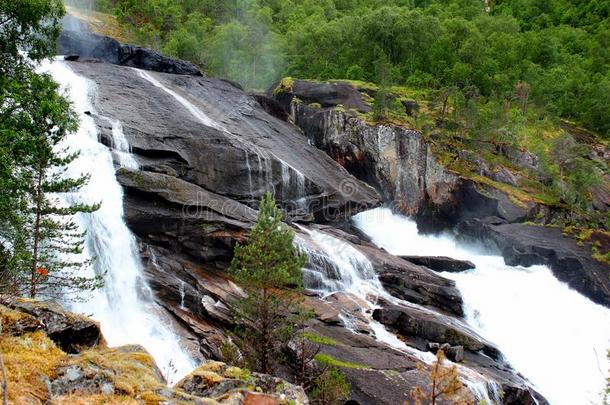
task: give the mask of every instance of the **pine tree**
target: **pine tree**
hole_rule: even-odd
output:
[[[248,296],[238,303],[237,310],[239,321],[244,327],[238,332],[242,340],[241,347],[251,368],[264,373],[270,373],[284,343],[288,341],[293,334],[293,313],[298,312],[299,293],[302,283],[301,269],[306,261],[306,257],[298,252],[293,244],[294,234],[292,230],[282,223],[282,215],[270,193],[266,193],[261,202],[257,221],[245,245],[236,245],[234,257],[228,271],[244,289]]]
[[[77,129],[77,123],[70,104],[58,91],[58,85],[47,75],[32,74],[28,91],[30,96],[29,103],[23,110],[29,120],[27,141],[30,152],[21,169],[25,180],[23,196],[15,223],[14,251],[19,253],[15,266],[15,289],[21,294],[26,294],[33,298],[40,294],[50,297],[55,296],[68,297],[81,291],[97,288],[101,285],[101,279],[79,276],[79,271],[90,262],[79,257],[82,252],[84,234],[73,219],[77,213],[91,213],[99,208],[98,204],[90,205],[78,203],[66,204],[59,199],[58,194],[76,192],[87,182],[88,176],[70,178],[63,176],[67,166],[78,157],[78,153],[68,153],[59,149],[66,136]]]
[[[447,365],[445,355],[443,351],[439,350],[436,355],[436,360],[431,366],[429,374],[429,386],[425,389],[421,387],[417,387],[410,391],[410,395],[413,400],[415,405],[420,405],[427,404],[434,405],[438,403],[442,400],[451,401],[451,403],[458,405],[463,405],[475,403],[473,397],[465,388],[460,378],[456,365]],[[421,372],[425,371],[423,364],[418,364],[418,370]]]
[[[75,159],[77,155],[61,153],[57,148],[66,135],[78,127],[69,103],[58,92],[58,87],[49,76],[35,73],[37,63],[55,54],[57,38],[61,29],[60,21],[65,11],[61,0],[14,0],[0,2],[0,291],[4,294],[36,296],[40,293],[51,296],[99,286],[99,280],[80,277],[76,272],[85,263],[75,258],[82,250],[82,234],[71,218],[78,212],[90,212],[98,207],[79,204],[60,206],[56,194],[76,191],[88,178],[67,179],[62,176],[65,166]]]
[[[386,118],[391,105],[394,100],[394,97],[391,92],[391,65],[386,55],[382,53],[376,61],[376,72],[378,88],[374,99],[372,108],[373,110],[373,116],[375,120],[382,120]]]

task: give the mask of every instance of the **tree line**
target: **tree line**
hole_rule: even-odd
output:
[[[397,84],[426,88],[475,88],[480,95],[489,100],[504,99],[520,83],[528,84],[530,99],[557,116],[580,122],[586,127],[608,135],[610,130],[610,74],[608,69],[610,58],[610,2],[602,0],[554,0],[541,2],[534,0],[499,0],[486,2],[477,0],[300,0],[237,0],[225,2],[210,0],[188,0],[177,2],[166,0],[103,0],[100,6],[115,13],[140,43],[201,65],[212,74],[225,76],[238,81],[250,88],[263,88],[282,76],[318,79],[347,79],[376,81],[375,66],[381,54],[389,60],[391,80]]]

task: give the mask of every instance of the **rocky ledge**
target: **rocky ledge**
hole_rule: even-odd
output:
[[[191,75],[202,76],[200,70],[194,65],[185,61],[167,58],[153,50],[130,45],[122,45],[117,40],[86,31],[76,31],[64,30],[58,40],[58,49],[60,54],[65,55],[69,60],[88,59],[93,59],[114,64],[161,72],[185,75]]]
[[[166,380],[152,358],[142,346],[132,345],[110,348],[105,344],[97,323],[83,316],[66,311],[54,302],[41,302],[26,300],[11,300],[3,298],[0,307],[0,317],[2,324],[0,335],[0,349],[4,362],[9,403],[95,404],[110,403],[161,404],[287,404],[308,404],[308,400],[302,388],[272,376],[254,373],[218,362],[206,362],[172,387],[168,387]]]

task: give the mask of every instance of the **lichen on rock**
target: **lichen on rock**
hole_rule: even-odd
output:
[[[187,376],[174,387],[169,387],[164,377],[151,356],[141,345],[128,345],[111,348],[107,347],[100,333],[95,343],[91,345],[90,334],[75,333],[70,336],[62,332],[78,330],[74,325],[98,325],[87,317],[66,311],[58,303],[32,300],[9,300],[0,297],[0,319],[2,323],[0,334],[0,349],[5,365],[8,401],[17,404],[177,404],[231,404],[239,405],[247,403],[307,404],[308,400],[302,388],[292,385],[281,379],[267,375],[254,373],[219,362],[207,362]],[[65,352],[61,347],[78,348],[74,353]]]

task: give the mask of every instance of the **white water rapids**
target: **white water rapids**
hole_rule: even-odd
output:
[[[459,273],[442,273],[446,277],[455,280],[463,296],[468,322],[484,337],[497,344],[513,367],[531,381],[540,392],[554,405],[580,405],[601,403],[601,393],[604,387],[609,366],[606,356],[610,343],[610,310],[591,301],[557,280],[546,266],[533,266],[528,268],[507,266],[500,256],[491,255],[462,246],[456,242],[452,235],[426,236],[418,234],[416,223],[407,218],[395,214],[388,208],[380,208],[356,215],[353,220],[357,227],[371,237],[374,243],[397,255],[445,256],[473,261],[477,269]]]
[[[67,199],[89,203],[101,203],[101,208],[92,214],[79,214],[76,219],[82,229],[87,230],[85,252],[86,257],[95,259],[87,270],[88,276],[105,273],[105,286],[91,293],[86,302],[73,304],[73,310],[92,316],[99,321],[104,335],[109,345],[140,344],[146,348],[155,359],[157,364],[171,383],[190,372],[196,365],[189,355],[180,347],[178,338],[159,317],[160,309],[152,302],[152,294],[145,281],[135,239],[123,221],[123,191],[116,179],[111,150],[98,142],[98,130],[92,117],[85,112],[94,112],[94,106],[91,100],[94,95],[95,86],[88,80],[76,74],[61,60],[43,65],[42,70],[50,73],[67,93],[80,120],[79,130],[66,138],[64,147],[71,151],[80,151],[80,155],[68,168],[67,175],[75,177],[84,174],[91,174],[88,184],[73,195],[67,195]],[[131,155],[119,122],[108,119],[112,124],[113,139],[119,162],[126,167],[134,168],[137,164]]]
[[[376,274],[372,264],[366,256],[350,244],[321,231],[311,230],[301,227],[311,238],[311,246],[298,237],[295,242],[298,246],[307,253],[309,260],[307,265],[303,270],[305,287],[325,297],[337,292],[350,294],[357,305],[365,304],[360,308],[361,314],[347,313],[341,311],[340,316],[346,328],[357,334],[353,327],[354,322],[358,322],[357,318],[365,319],[375,338],[379,341],[402,352],[407,353],[425,363],[430,364],[436,360],[436,356],[430,352],[422,352],[415,348],[408,346],[395,335],[387,330],[384,325],[372,318],[371,313],[373,309],[378,308],[377,301],[380,298],[399,305],[416,307],[425,310],[427,309],[392,297],[383,287]],[[498,403],[498,394],[499,388],[495,382],[469,368],[456,364],[462,380],[475,397],[478,402],[484,404],[491,404]]]

